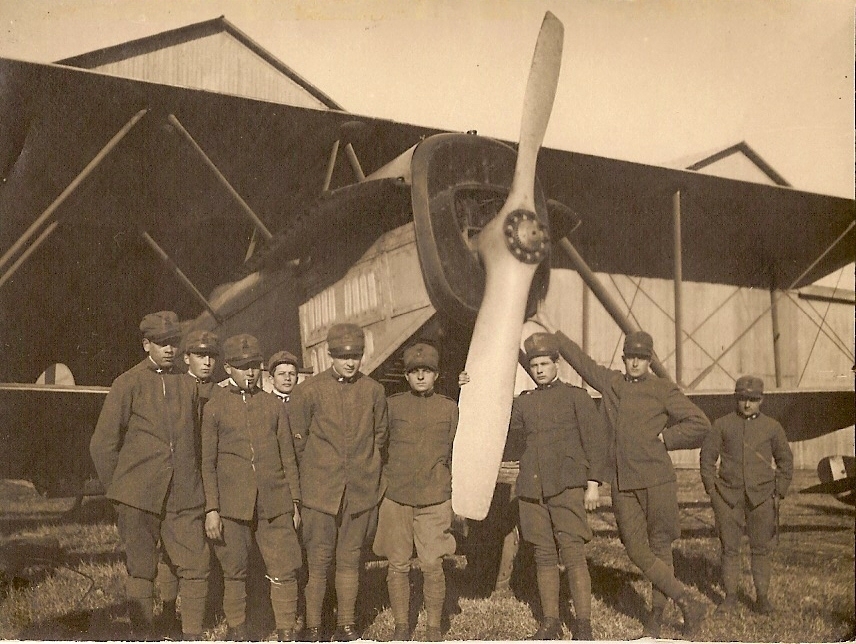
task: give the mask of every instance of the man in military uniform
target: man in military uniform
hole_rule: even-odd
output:
[[[668,598],[672,598],[680,608],[684,619],[683,633],[690,637],[697,632],[707,613],[706,606],[692,597],[691,590],[674,577],[672,542],[680,536],[676,474],[667,450],[699,448],[710,426],[705,414],[687,398],[673,382],[658,377],[649,371],[653,350],[653,339],[647,332],[639,331],[625,336],[623,359],[625,373],[598,365],[580,347],[561,332],[556,333],[562,354],[587,383],[602,394],[601,412],[605,414],[610,435],[610,460],[614,471],[611,483],[612,503],[621,539],[630,558],[652,585],[652,610],[645,620],[643,636],[659,637],[662,616]]]
[[[268,374],[273,388],[272,393],[276,395],[282,403],[288,403],[292,392],[298,381],[298,358],[288,351],[283,350],[275,353],[268,359]]]
[[[457,403],[433,391],[438,374],[439,354],[434,346],[420,341],[405,349],[402,355],[410,391],[391,396],[389,400],[389,435],[388,458],[383,471],[387,489],[380,507],[374,553],[388,558],[387,585],[395,626],[393,639],[397,641],[409,640],[410,586],[409,582],[410,560],[415,545],[423,577],[423,595],[427,616],[426,641],[440,641],[442,613],[446,589],[443,557],[455,553],[456,541],[450,530],[453,516],[451,505],[451,451],[458,420]]]
[[[187,374],[196,383],[198,399],[197,422],[201,425],[202,412],[205,404],[210,398],[215,384],[212,379],[213,373],[219,353],[219,339],[214,332],[202,330],[195,330],[188,333],[183,341],[184,349],[183,360],[187,368]],[[162,548],[156,578],[156,582],[162,602],[161,623],[161,633],[167,637],[181,630],[180,624],[176,610],[179,583],[175,568]],[[209,579],[209,604],[213,599],[212,594],[219,596],[215,591],[218,580],[222,586],[218,567],[212,567]]]
[[[249,554],[253,539],[258,544],[270,582],[270,596],[279,641],[291,641],[293,634],[297,597],[296,569],[301,566],[301,552],[296,533],[299,522],[300,483],[287,414],[279,402],[259,387],[262,359],[258,340],[248,333],[229,337],[224,344],[225,368],[230,377],[228,386],[205,407],[202,428],[202,475],[206,501],[205,530],[223,569],[224,579],[223,607],[229,628],[227,638],[244,642],[249,636],[246,620],[247,598],[246,586]]]
[[[573,639],[591,640],[591,580],[585,556],[585,544],[593,537],[585,512],[595,510],[599,504],[599,485],[606,479],[606,434],[603,421],[586,390],[566,384],[558,379],[558,343],[552,334],[536,333],[525,339],[524,348],[536,389],[522,392],[513,402],[508,440],[523,443],[517,486],[521,534],[523,539],[533,544],[538,588],[542,607],[541,626],[531,638],[537,640],[561,639],[562,629],[559,617],[560,555],[567,571],[576,619],[573,629]]]
[[[298,357],[284,349],[271,355],[267,364],[268,377],[271,385],[271,391],[282,404],[287,413],[292,392],[298,381]],[[268,595],[268,581],[261,572],[261,558],[257,548],[252,548],[250,555],[250,567],[248,581],[248,594],[251,608],[259,608],[251,611],[251,621],[263,621],[268,615],[272,615],[272,608],[264,598]],[[297,573],[298,583],[298,598],[296,628],[301,628],[304,621],[305,607],[303,591],[306,583],[306,566],[302,564]],[[297,442],[302,440],[302,436],[293,436],[293,443],[297,452]],[[301,549],[303,561],[305,552]]]
[[[335,560],[335,586],[337,601],[337,628],[332,639],[336,641],[352,641],[359,638],[355,625],[355,607],[359,582],[361,550],[369,529],[373,511],[383,495],[381,483],[381,451],[387,440],[387,404],[383,386],[359,371],[365,347],[365,338],[361,328],[353,324],[334,324],[326,336],[332,367],[295,386],[288,413],[293,434],[304,438],[296,443],[303,496],[303,534],[308,563],[308,580],[305,593],[306,609],[305,640],[319,642],[321,635],[321,615],[329,571]]]
[[[195,384],[184,375],[173,372],[180,335],[179,319],[173,311],[163,311],[145,316],[140,325],[143,336],[142,345],[148,357],[115,380],[107,396],[90,443],[90,454],[108,498],[115,501],[120,538],[124,543],[128,576],[126,586],[133,636],[144,639],[153,637],[153,581],[156,575],[160,542],[177,570],[182,607],[182,631],[186,639],[201,639],[209,569],[209,553],[204,540],[204,497],[198,459],[195,416],[197,397]]]
[[[763,380],[753,376],[741,376],[735,384],[736,410],[715,421],[701,449],[700,472],[704,487],[711,499],[722,549],[721,566],[725,597],[718,610],[725,612],[736,609],[740,570],[740,547],[744,526],[749,539],[751,555],[751,568],[756,594],[756,610],[762,614],[770,614],[775,611],[768,594],[771,574],[771,557],[777,520],[778,500],[786,495],[793,476],[793,457],[785,432],[779,422],[760,412],[763,393]]]

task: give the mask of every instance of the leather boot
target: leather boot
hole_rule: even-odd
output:
[[[394,629],[392,636],[391,641],[409,641],[411,638],[409,626],[406,624],[400,624],[396,623]]]
[[[735,612],[738,608],[739,604],[736,594],[727,594],[715,611],[720,614],[727,614]]]
[[[697,634],[701,626],[707,615],[707,609],[704,604],[692,598],[688,593],[684,593],[676,602],[681,610],[684,619],[683,634],[688,637],[692,637]]]
[[[353,624],[347,624],[338,626],[331,639],[331,641],[338,642],[347,642],[359,640],[360,636]]]
[[[320,626],[307,626],[303,631],[300,638],[300,641],[307,642],[318,642],[322,641],[322,632]]]
[[[283,642],[287,642],[294,641],[294,630],[289,628],[283,629],[277,629],[277,641]]]
[[[592,632],[591,621],[590,619],[577,619],[573,631],[573,639],[583,641],[592,641],[594,640]]]
[[[756,612],[762,615],[770,615],[775,612],[775,608],[769,599],[767,595],[759,595],[757,599],[754,607]]]
[[[176,609],[176,600],[168,600],[163,602],[162,606],[162,610],[159,622],[159,632],[161,637],[166,640],[178,640],[183,638],[181,624]]]
[[[440,627],[427,626],[424,637],[424,641],[429,642],[438,642],[443,641],[442,631]]]
[[[228,627],[225,640],[232,641],[241,642],[249,640],[249,631],[247,623],[243,621],[243,623],[233,627]]]
[[[533,635],[528,638],[530,640],[557,640],[562,639],[562,629],[560,620],[552,617],[544,617],[538,629]]]
[[[656,606],[646,615],[643,621],[643,628],[642,637],[655,638],[655,639],[660,637],[661,627],[664,608],[660,606]]]

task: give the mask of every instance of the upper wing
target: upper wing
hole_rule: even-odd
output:
[[[271,232],[285,238],[307,228],[294,226],[295,219],[318,205],[334,140],[350,136],[366,175],[436,130],[363,116],[361,129],[345,125],[356,117],[340,111],[304,108],[117,77],[72,68],[0,59],[0,252],[5,253],[40,214],[54,202],[104,146],[141,109],[148,113],[52,214],[59,226],[0,288],[0,308],[7,312],[0,325],[0,343],[28,348],[6,356],[0,368],[0,380],[33,381],[32,365],[55,360],[57,346],[69,353],[63,357],[83,382],[107,383],[138,357],[137,324],[144,314],[158,308],[174,308],[183,319],[194,318],[202,308],[153,253],[139,233],[147,231],[204,295],[231,279],[244,261],[254,228],[242,208],[167,118],[173,114],[248,206]],[[542,149],[538,164],[539,179],[547,197],[566,203],[584,218],[574,243],[595,270],[670,278],[671,272],[670,200],[672,191],[681,189],[684,239],[684,279],[758,286],[789,285],[854,221],[854,201],[556,150]],[[853,231],[798,281],[798,286],[853,260]],[[332,174],[333,188],[355,180],[349,164],[341,157]],[[561,266],[564,259],[556,252],[553,261]]]
[[[574,209],[583,221],[573,238],[574,244],[594,271],[672,279],[673,273],[672,198],[680,190],[683,280],[757,287],[797,288],[809,284],[856,259],[856,232],[850,227],[856,219],[856,201],[806,192],[787,187],[766,185],[564,151],[544,149],[539,162],[539,178],[546,195]],[[845,232],[845,236],[824,256],[824,252]]]

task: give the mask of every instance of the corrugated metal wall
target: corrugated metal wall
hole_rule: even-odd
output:
[[[684,345],[683,385],[691,384],[719,357],[719,363],[693,387],[697,390],[732,390],[737,377],[749,373],[763,377],[768,389],[775,388],[775,374],[770,291],[704,283],[683,283]],[[839,388],[853,386],[854,324],[854,305],[804,299],[795,290],[776,293],[779,321],[782,388],[817,387]],[[623,370],[622,357],[623,333],[593,295],[584,293],[582,280],[571,270],[552,270],[549,294],[543,306],[551,321],[583,346],[595,360],[614,369]],[[673,283],[668,280],[604,274],[597,274],[601,281],[643,329],[652,334],[659,357],[673,376],[675,371],[674,355],[675,341]],[[813,469],[821,457],[833,454],[854,454],[854,428],[849,428],[817,439],[792,444],[797,468]],[[684,467],[698,467],[698,451],[673,452],[675,464]],[[560,360],[560,378],[580,386],[582,380],[569,365]],[[532,387],[531,381],[521,367],[518,371],[517,391]],[[539,329],[528,323],[523,336]]]
[[[323,103],[285,75],[265,61],[228,33],[222,32],[94,68],[100,72],[130,78],[265,100],[301,107],[327,109]]]

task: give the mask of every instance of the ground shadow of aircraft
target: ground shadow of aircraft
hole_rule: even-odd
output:
[[[5,352],[0,374],[0,432],[8,448],[0,460],[0,476],[37,479],[42,490],[57,492],[79,485],[92,474],[87,445],[107,384],[140,357],[137,325],[145,312],[175,309],[189,328],[257,334],[266,356],[283,347],[303,357],[306,367],[318,372],[329,365],[324,338],[334,321],[353,321],[365,329],[368,342],[364,368],[393,392],[403,387],[399,349],[417,336],[434,340],[441,352],[440,391],[457,398],[457,373],[463,369],[486,279],[477,244],[482,230],[500,211],[513,184],[517,146],[469,133],[456,133],[350,114],[339,109],[312,109],[117,77],[67,67],[0,59],[0,252],[0,344]],[[683,280],[777,289],[804,286],[853,260],[855,209],[853,200],[542,147],[532,196],[536,218],[548,228],[553,249],[537,268],[525,309],[531,314],[550,287],[550,268],[575,269],[624,331],[633,327],[604,292],[594,272],[673,279],[675,269],[672,235],[643,235],[644,230],[670,230],[675,193],[681,194]],[[854,423],[854,396],[852,388],[836,391],[770,391],[764,409],[784,422],[790,440],[804,440]],[[32,385],[41,368],[61,360],[84,385]],[[691,394],[712,418],[733,407],[731,393]]]

